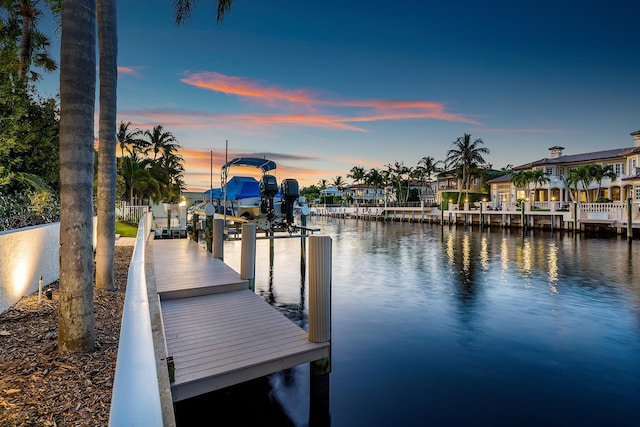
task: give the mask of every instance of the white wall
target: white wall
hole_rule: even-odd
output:
[[[50,284],[59,279],[59,237],[60,223],[55,223],[42,225],[0,232],[0,313],[4,312],[22,297],[32,294],[38,290],[40,275],[43,279],[43,287]],[[93,244],[95,249],[96,239],[96,218],[94,218]]]

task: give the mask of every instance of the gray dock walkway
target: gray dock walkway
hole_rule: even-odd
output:
[[[329,356],[329,343],[313,343],[308,341],[307,333],[292,322],[248,288],[248,281],[240,279],[239,274],[221,261],[214,258],[199,245],[188,239],[150,240],[153,247],[153,264],[156,287],[160,302],[162,320],[168,357],[172,355],[175,366],[175,381],[171,383],[172,398],[175,402],[256,378]]]

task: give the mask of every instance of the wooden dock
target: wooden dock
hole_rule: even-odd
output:
[[[173,358],[175,369],[175,379],[171,384],[172,398],[175,402],[283,370],[301,364],[329,357],[330,343],[310,343],[307,333],[249,289],[247,280],[241,280],[239,274],[221,261],[215,258],[198,244],[188,239],[150,240],[156,288],[159,298],[167,355]]]

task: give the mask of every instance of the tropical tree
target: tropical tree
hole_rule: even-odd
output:
[[[347,178],[351,178],[356,184],[361,183],[364,179],[365,173],[365,169],[362,167],[358,166],[354,166],[349,173],[348,175],[347,173]]]
[[[97,203],[97,239],[95,263],[96,273],[96,288],[115,290],[114,274],[115,246],[115,212],[117,177],[116,146],[116,102],[117,80],[117,47],[116,4],[115,0],[97,0],[98,37],[99,49],[99,79],[100,83],[99,102],[99,133]]]
[[[581,184],[584,190],[587,204],[590,202],[590,197],[588,189],[589,185],[593,182],[593,177],[590,170],[590,165],[583,165],[570,170],[566,178],[567,185],[574,188],[576,192],[576,200],[580,200],[579,193],[579,189],[578,185]]]
[[[409,166],[405,166],[402,171],[403,173],[402,178],[403,176],[403,181],[405,180],[404,176],[406,176],[406,191],[403,196],[403,201],[405,201],[406,202],[409,198],[411,180],[414,176],[414,168]]]
[[[319,190],[319,194],[322,195],[323,201],[326,205],[326,194],[325,192],[329,184],[327,180],[326,179],[322,179],[318,182],[317,186]],[[324,192],[324,196],[323,194]]]
[[[401,161],[395,161],[393,165],[389,164],[386,165],[387,169],[387,180],[392,187],[396,197],[396,201],[400,202],[407,199],[403,195],[403,186],[405,182],[404,176],[407,175],[407,182],[409,179],[408,177],[412,169],[408,167]],[[407,184],[407,194],[408,192],[408,182]]]
[[[65,0],[61,13],[62,19],[60,74],[60,197],[60,259],[58,327],[58,351],[89,352],[95,350],[95,339],[93,309],[93,247],[92,243],[93,215],[92,201],[94,121],[96,74],[96,0]]]
[[[175,16],[175,21],[177,25],[182,25],[191,20],[192,12],[197,3],[197,0],[174,0]],[[233,0],[217,0],[217,22],[218,24],[222,22],[225,16],[229,14]]]
[[[535,201],[535,194],[539,185],[543,185],[549,182],[550,180],[546,173],[541,169],[535,169],[530,171],[529,178],[529,182],[533,183],[534,189],[533,197],[531,198],[532,202]]]
[[[513,183],[516,188],[526,189],[528,194],[530,179],[530,175],[529,171],[522,170],[516,172],[512,174],[510,179],[511,183]]]
[[[421,181],[427,181],[430,188],[434,178],[438,174],[442,172],[442,161],[436,161],[432,156],[426,156],[419,160],[417,169]]]
[[[183,179],[185,170],[183,164],[184,159],[180,154],[172,152],[167,149],[155,163],[155,167],[151,169],[154,171],[158,169],[166,173],[166,178],[163,180],[159,180],[162,184],[162,192],[164,200],[170,203],[174,203],[179,202],[180,194],[181,192],[187,190]]]
[[[158,153],[166,151],[172,152],[176,151],[179,146],[175,138],[171,132],[164,130],[162,125],[157,125],[150,131],[148,130],[143,133],[147,138],[147,146],[149,146],[153,152],[153,160],[157,160]]]
[[[130,147],[134,145],[139,145],[141,142],[141,138],[138,138],[144,133],[139,129],[137,128],[130,130],[131,122],[127,122],[121,121],[116,135],[121,151],[121,157],[125,157],[124,156],[125,149],[129,154],[132,154]]]
[[[436,161],[433,157],[429,156],[424,156],[418,163],[418,168],[422,170],[423,176],[427,181],[431,182],[437,174],[442,173],[442,161]]]
[[[39,0],[0,0],[0,7],[6,11],[6,18],[3,23],[3,32],[10,37],[20,41],[14,45],[17,53],[17,61],[16,78],[24,85],[29,81],[39,81],[40,75],[32,69],[32,65],[47,71],[56,71],[57,63],[49,54],[50,41],[47,36],[38,30],[37,24],[42,15],[42,11],[38,8]],[[47,2],[55,15],[59,12],[60,1],[48,0]]]
[[[365,174],[365,169],[362,167],[358,166],[354,166],[351,170],[347,177],[352,179],[355,183],[360,183],[364,180]]]
[[[336,176],[332,181],[332,185],[335,186],[338,191],[339,197],[342,198],[343,193],[342,195],[344,188],[345,190],[346,183],[343,178],[342,176]]]
[[[378,189],[382,186],[383,182],[383,176],[380,170],[376,168],[371,168],[365,173],[364,182],[368,185],[372,187],[374,192],[373,195],[373,205],[377,204],[377,197]]]
[[[454,170],[460,170],[462,187],[459,192],[458,197],[458,204],[460,203],[463,190],[466,190],[467,198],[471,180],[471,169],[480,165],[486,163],[483,157],[484,154],[489,154],[489,150],[485,147],[480,146],[485,143],[481,139],[477,139],[471,142],[471,134],[464,134],[464,136],[459,138],[453,142],[454,148],[448,150],[445,162],[447,169]]]
[[[602,197],[600,196],[602,185],[602,181],[604,178],[608,178],[613,181],[618,178],[611,164],[603,165],[599,164],[595,164],[590,166],[590,174],[593,178],[593,180],[597,182],[598,186],[596,197],[596,201]]]

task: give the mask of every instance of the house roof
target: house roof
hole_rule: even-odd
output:
[[[626,148],[622,148],[586,153],[571,155],[565,155],[554,158],[544,158],[536,161],[513,167],[513,170],[523,170],[530,169],[536,166],[555,164],[566,164],[586,162],[598,160],[604,160],[618,158],[640,153],[640,147],[628,147]]]
[[[510,182],[511,178],[513,174],[512,173],[508,173],[508,174],[497,177],[487,181],[488,184],[495,183]]]

